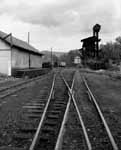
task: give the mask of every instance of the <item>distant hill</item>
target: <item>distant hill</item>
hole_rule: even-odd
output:
[[[79,56],[80,56],[80,54],[79,49],[74,49],[76,50],[70,50],[70,51],[66,53],[67,52],[62,52],[52,51],[52,56],[53,54],[52,58],[53,62],[59,61],[63,61],[67,63],[69,65],[67,66],[72,66],[72,65],[74,61],[74,57]],[[41,61],[46,62],[51,62],[51,51],[41,51],[44,55],[43,60]]]
[[[44,62],[50,62],[51,60],[51,51],[42,51],[40,52],[44,54],[44,56],[42,60]],[[53,58],[52,56],[53,61],[55,61],[60,58],[63,54],[67,54],[63,52],[59,52],[53,51],[52,52]]]
[[[63,55],[64,54],[66,54],[66,52],[62,52],[52,51],[52,54],[56,56],[57,57],[59,57]],[[51,56],[51,51],[41,51],[42,53],[49,56],[50,54]]]

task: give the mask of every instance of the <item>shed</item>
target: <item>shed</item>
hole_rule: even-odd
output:
[[[80,56],[75,56],[74,60],[74,64],[80,64],[81,62],[81,60]]]
[[[7,34],[1,31],[0,32],[0,73],[2,73],[11,76],[13,71],[13,70],[18,69],[38,68],[42,68],[42,58],[43,54],[39,52],[40,51],[30,45],[26,42],[16,38],[11,35],[13,34]]]

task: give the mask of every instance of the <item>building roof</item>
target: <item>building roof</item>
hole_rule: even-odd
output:
[[[81,40],[81,42],[93,42],[97,41],[97,37],[96,36],[92,36]],[[99,42],[101,39],[98,39]]]
[[[11,41],[10,36],[6,38],[5,37],[9,34],[3,33],[5,32],[0,31],[0,39],[4,40],[6,43],[13,46],[21,49],[29,52],[37,54],[42,56],[43,54],[39,52],[40,51],[34,48],[34,47],[30,45],[26,42],[16,38],[12,36],[12,40]]]

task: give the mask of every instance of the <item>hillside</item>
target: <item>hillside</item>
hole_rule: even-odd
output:
[[[62,52],[52,51],[52,54],[56,56],[57,57],[59,57],[63,55],[64,54],[66,54],[66,52]],[[48,56],[51,56],[51,51],[41,51],[42,53]]]

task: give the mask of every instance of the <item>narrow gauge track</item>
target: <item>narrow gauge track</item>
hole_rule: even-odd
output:
[[[75,108],[76,112],[77,113],[80,124],[80,128],[81,126],[80,131],[81,129],[84,135],[85,140],[85,144],[84,147],[82,146],[84,149],[85,147],[89,150],[92,150],[92,146],[90,141],[88,135],[84,122],[82,117],[77,103],[74,96],[74,86],[75,82],[74,84],[75,78],[77,71],[76,71],[74,75],[74,77],[71,88],[70,88],[68,83],[67,82],[63,77],[63,79],[69,91],[70,96],[70,100],[69,105],[72,105],[71,104],[71,98],[73,103],[73,104]],[[58,148],[54,150],[59,150],[59,148]],[[80,141],[81,143],[81,138]],[[67,106],[69,107],[71,106],[69,106]]]
[[[28,79],[25,81],[21,80],[23,81],[18,81],[15,83],[14,83],[9,84],[9,86],[5,85],[7,86],[0,87],[0,99],[2,99],[12,94],[16,93],[16,92],[21,90],[25,88],[31,83],[35,81],[39,80],[44,77],[46,77],[46,75],[41,76],[30,79]]]
[[[88,91],[88,94],[90,98],[90,101],[91,99],[93,104],[94,104],[95,109],[96,109],[99,116],[101,120],[101,122],[106,132],[108,137],[113,150],[118,150],[118,147],[111,132],[109,127],[107,123],[101,110],[97,102],[97,101],[94,96],[90,88],[89,87],[89,86],[86,79],[83,77],[83,80],[86,87]]]
[[[79,90],[81,90],[81,94],[84,96],[82,96],[80,102],[78,98],[79,96],[75,97],[78,99],[76,99],[79,110],[80,110],[79,113],[81,113],[84,121],[84,125],[87,130],[88,135],[90,142],[90,146],[92,147],[88,147],[88,150],[90,149],[107,150],[118,150],[118,148],[117,144],[116,144],[112,134],[105,119],[97,102],[91,90],[90,89],[86,80],[83,75],[83,77],[78,78],[78,80],[77,81],[81,79],[82,80],[81,83],[83,83],[85,87],[87,92],[83,92],[85,91],[84,86],[83,88],[82,84]],[[86,97],[85,93],[88,95],[88,101],[87,99],[87,95]],[[77,75],[80,76],[80,74]],[[84,91],[82,91],[83,89]]]
[[[66,120],[66,114],[65,116],[64,113],[67,114],[71,100],[71,98],[73,102],[81,124],[85,138],[88,150],[92,150],[93,148],[92,140],[90,140],[90,136],[87,131],[81,115],[77,104],[74,97],[72,89],[73,89],[74,81],[73,79],[73,81],[70,88],[64,77],[62,75],[62,79],[58,76],[56,78],[56,83],[55,88],[53,83],[53,90],[51,91],[51,95],[47,104],[38,128],[36,133],[29,150],[40,150],[38,149],[44,150],[48,149],[46,150],[52,149],[59,150],[60,143],[62,135],[63,127]],[[98,130],[102,132],[104,139],[103,148],[99,148],[98,146],[98,149],[107,149],[118,150],[118,147],[107,124],[105,119],[97,103],[95,98],[90,89],[84,77],[83,76],[83,81],[88,91],[88,95],[90,99],[94,105],[94,107],[97,113],[98,123],[100,122],[100,125],[98,126]],[[63,81],[66,85],[67,90],[65,95],[64,97],[60,94],[63,94],[59,92],[59,93],[56,91],[60,87],[61,89],[58,91],[62,90],[62,83]],[[64,99],[64,102],[62,98],[61,99],[59,99],[61,95]],[[68,98],[68,96],[67,92],[68,90],[70,94]],[[66,103],[65,101],[65,97],[66,98],[68,99]],[[64,119],[61,118],[65,117],[64,118]],[[99,141],[100,143],[100,138]],[[58,85],[59,82],[59,86]],[[65,110],[64,108],[65,106]],[[63,119],[63,123],[62,121]],[[61,125],[62,123],[62,127]],[[100,128],[101,126],[101,130]]]
[[[30,123],[30,127],[24,128],[24,127],[20,129],[20,134],[17,133],[16,136],[19,140],[23,140],[23,143],[21,142],[20,141],[22,148],[16,148],[21,146],[20,145],[16,145],[17,147],[13,149],[16,150],[40,150],[38,149],[45,150],[59,150],[63,127],[66,120],[66,115],[68,111],[71,100],[71,98],[73,102],[81,124],[84,134],[87,147],[88,150],[96,149],[101,150],[105,149],[114,150],[118,150],[118,146],[116,144],[108,126],[98,105],[95,98],[90,89],[86,80],[83,77],[83,81],[88,91],[88,95],[90,99],[90,102],[94,110],[94,115],[96,115],[94,125],[91,124],[92,128],[87,127],[87,122],[83,121],[81,115],[79,107],[74,97],[73,90],[72,91],[74,84],[74,77],[72,82],[71,78],[68,84],[64,77],[58,72],[54,77],[53,83],[52,86],[48,100],[46,104],[43,100],[39,101],[35,101],[28,106],[23,106],[32,112],[34,114],[30,114],[30,117],[38,120],[40,119],[38,127],[31,127],[32,121]],[[96,138],[95,143],[94,142],[93,132],[89,131],[93,129],[100,132],[101,136],[98,141],[98,143]],[[104,146],[100,147],[99,143],[103,141],[100,141],[102,137],[104,138],[103,145]],[[31,134],[35,135],[33,139],[31,139]],[[25,146],[27,141],[29,143],[27,147]],[[99,144],[99,145],[96,145],[94,148],[94,144],[98,144]],[[9,150],[14,150],[12,149],[6,149]],[[69,90],[70,96],[68,93]],[[68,86],[71,85],[70,87]],[[96,126],[95,124],[96,121]],[[31,142],[31,147],[30,145]]]
[[[63,124],[63,117],[65,121],[64,114],[66,113],[67,103],[68,105],[68,100],[70,100],[69,93],[68,95],[68,90],[64,82],[62,76],[61,78],[60,73],[56,73],[58,74],[54,77],[54,80],[52,88],[50,95],[50,96],[44,110],[42,117],[35,135],[31,145],[29,149],[30,150],[40,150],[38,149],[45,150],[51,150],[58,149],[59,143],[61,137],[61,133],[62,127],[61,129],[61,124]],[[70,80],[71,82],[73,81],[71,80]],[[57,144],[56,142],[57,140]]]
[[[65,84],[60,74],[60,72],[57,72],[53,79],[53,81],[48,100],[42,99],[32,100],[34,101],[26,104],[28,105],[23,106],[23,109],[26,109],[27,115],[27,116],[31,119],[27,121],[25,117],[22,124],[22,120],[22,118],[19,123],[23,125],[18,128],[17,132],[14,133],[12,145],[9,147],[4,147],[0,150],[35,150],[39,149],[44,150],[54,150],[58,142],[58,140],[60,136],[60,130],[62,122],[64,118],[64,114],[66,113],[67,103],[68,103],[68,99],[70,99],[68,92],[68,89]],[[69,85],[72,81],[69,75],[70,81]]]

